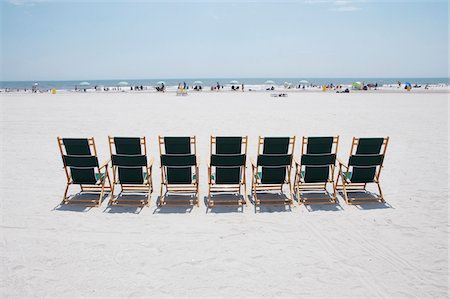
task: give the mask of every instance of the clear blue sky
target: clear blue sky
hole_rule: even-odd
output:
[[[373,1],[274,1],[193,1],[189,3],[177,1],[137,1],[130,3],[123,1],[100,1],[93,3],[86,1],[49,1],[1,0],[1,51],[0,80],[55,80],[143,78],[268,77],[448,77],[449,34],[448,29],[449,4],[447,0]]]

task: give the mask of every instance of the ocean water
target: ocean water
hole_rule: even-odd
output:
[[[239,81],[239,84],[250,85],[264,85],[266,81],[271,80],[277,85],[283,85],[286,81],[295,85],[299,85],[301,80],[305,80],[314,85],[326,85],[332,83],[336,86],[340,84],[345,85],[358,81],[366,83],[378,83],[378,85],[389,84],[395,84],[399,81],[403,83],[408,82],[412,84],[449,84],[449,78],[193,78],[187,79],[183,78],[175,79],[162,79],[131,79],[109,80],[92,80],[84,79],[69,81],[0,81],[0,89],[31,89],[34,83],[38,83],[39,89],[50,89],[54,88],[60,90],[73,90],[76,86],[84,88],[78,84],[85,81],[90,83],[89,87],[100,86],[111,87],[118,86],[118,83],[122,81],[128,82],[130,86],[154,86],[160,81],[164,81],[166,86],[176,86],[181,82],[186,82],[187,86],[192,86],[196,80],[202,81],[204,87],[208,87],[217,85],[217,81],[220,85],[227,85],[233,80]]]

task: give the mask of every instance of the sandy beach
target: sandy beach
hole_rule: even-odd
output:
[[[449,93],[291,93],[285,98],[272,98],[269,93],[191,93],[185,97],[178,97],[173,93],[125,93],[0,94],[1,137],[0,191],[1,219],[1,256],[0,293],[2,298],[139,298],[144,297],[167,298],[177,297],[196,298],[297,298],[301,296],[325,298],[408,298],[446,298],[448,294],[448,199],[448,137]],[[203,200],[206,195],[207,177],[206,160],[209,154],[209,135],[249,135],[249,157],[256,157],[258,136],[340,136],[338,157],[347,161],[352,137],[391,137],[381,177],[386,203],[349,207],[340,196],[340,205],[298,206],[288,209],[266,206],[256,213],[253,205],[243,208],[217,208],[207,210]],[[66,181],[56,137],[95,137],[100,163],[109,157],[107,136],[146,136],[149,155],[155,157],[153,180],[156,188],[160,184],[157,136],[197,135],[200,162],[201,207],[156,207],[157,191],[152,194],[151,207],[138,208],[108,207],[106,200],[99,209],[60,205]],[[300,147],[297,141],[295,156],[300,156]],[[251,168],[248,162],[248,180]]]

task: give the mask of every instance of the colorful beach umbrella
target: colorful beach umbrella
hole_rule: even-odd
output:
[[[352,83],[352,88],[355,89],[359,90],[362,89],[362,83],[358,81],[359,82],[356,82]]]

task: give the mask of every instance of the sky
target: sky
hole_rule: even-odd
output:
[[[369,0],[337,1],[318,0],[256,1],[206,1],[53,1],[1,0],[0,81],[108,79],[203,78],[328,77],[448,77],[449,67],[449,0],[415,0],[373,1]]]

